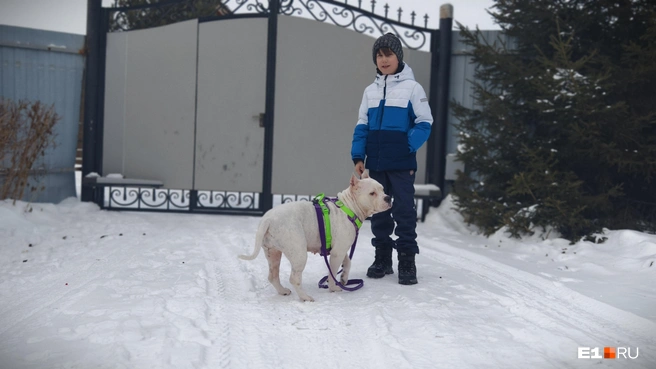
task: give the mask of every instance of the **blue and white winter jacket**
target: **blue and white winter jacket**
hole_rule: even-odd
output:
[[[351,153],[352,158],[355,163],[358,159],[365,160],[365,168],[376,171],[401,170],[417,170],[416,152],[428,139],[433,121],[432,115],[424,89],[415,79],[411,68],[406,63],[401,72],[393,75],[377,75],[375,82],[370,85],[365,89],[359,112],[359,119],[354,131]]]

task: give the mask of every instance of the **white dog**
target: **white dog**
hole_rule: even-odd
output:
[[[240,255],[241,260],[252,260],[257,257],[261,248],[263,248],[269,265],[268,279],[280,295],[289,295],[291,291],[281,285],[279,273],[282,253],[289,259],[291,266],[290,282],[301,300],[306,301],[315,301],[302,288],[302,273],[306,265],[308,252],[319,253],[321,249],[321,244],[318,221],[314,205],[306,201],[298,201],[279,205],[265,213],[259,225],[256,236],[255,249],[251,255]],[[373,214],[391,209],[391,198],[384,193],[382,184],[372,179],[365,173],[359,181],[353,174],[348,188],[338,194],[338,199],[362,221]],[[333,275],[337,274],[338,268],[342,263],[343,271],[340,281],[343,285],[347,284],[350,267],[348,252],[356,237],[356,230],[346,213],[331,202],[327,203],[330,213],[332,244],[330,252],[330,265]],[[334,292],[342,290],[330,276],[328,282],[329,290]]]

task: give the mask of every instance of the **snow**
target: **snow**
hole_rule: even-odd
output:
[[[399,286],[396,274],[377,280],[364,277],[373,257],[370,222],[363,225],[353,262],[351,278],[364,278],[364,287],[354,292],[331,293],[315,285],[327,273],[321,256],[310,254],[303,278],[304,289],[317,301],[303,304],[295,294],[281,297],[267,281],[267,264],[262,254],[254,261],[238,260],[237,254],[251,253],[259,217],[102,211],[95,205],[72,198],[57,205],[0,202],[0,368],[477,368],[655,368],[656,360],[656,236],[625,230],[606,231],[597,237],[602,244],[583,241],[573,245],[551,233],[545,240],[536,235],[522,240],[509,239],[502,230],[487,239],[473,231],[453,209],[449,197],[416,228],[421,252],[417,257],[419,285]],[[577,359],[579,347],[607,347],[628,347],[634,359]],[[289,265],[283,257],[281,278],[288,287]]]
[[[58,45],[51,43],[46,46],[50,49],[67,49],[66,45]]]

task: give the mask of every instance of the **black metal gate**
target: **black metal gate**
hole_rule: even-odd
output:
[[[388,17],[389,6],[384,6],[384,15],[376,14],[375,1],[371,1],[371,12],[362,8],[362,1],[357,1],[358,5],[328,0],[272,0],[265,4],[258,0],[229,0],[221,2],[180,0],[162,1],[158,3],[127,7],[101,8],[100,1],[90,0],[88,11],[87,67],[85,100],[83,176],[93,173],[103,174],[104,130],[108,33],[144,29],[197,19],[198,24],[238,19],[262,18],[266,20],[265,101],[264,111],[257,118],[263,131],[261,190],[255,191],[200,189],[195,185],[190,188],[160,188],[145,186],[139,181],[111,181],[83,186],[82,200],[95,202],[106,209],[220,213],[239,214],[261,214],[274,206],[273,180],[274,122],[276,103],[276,74],[279,16],[293,16],[306,18],[376,37],[388,32],[396,33],[408,50],[430,50],[431,56],[429,97],[435,120],[427,146],[426,169],[426,183],[434,183],[443,189],[444,179],[447,111],[448,107],[449,70],[452,17],[447,13],[440,18],[440,30],[427,28],[428,14],[423,17],[424,27],[415,25],[416,13],[410,13],[411,23],[402,22],[402,10],[397,11],[397,20]],[[279,194],[277,201],[284,202],[306,197],[308,194]],[[194,153],[194,167],[198,163]],[[198,95],[195,102],[198,109]]]

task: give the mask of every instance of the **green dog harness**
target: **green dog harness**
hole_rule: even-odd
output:
[[[362,224],[360,220],[351,209],[344,205],[342,201],[335,198],[331,198],[325,197],[324,193],[317,194],[312,202],[317,210],[317,215],[323,218],[322,254],[323,256],[323,244],[325,244],[325,250],[329,255],[332,243],[332,235],[329,214],[330,212],[326,204],[328,202],[332,202],[345,213],[354,225],[356,230],[356,239]],[[321,213],[318,212],[320,208]]]
[[[330,212],[326,202],[332,202],[346,214],[354,226],[356,234],[348,259],[352,259],[355,249],[359,232],[362,222],[354,213],[353,211],[346,206],[341,201],[336,198],[328,198],[322,193],[314,197],[313,202],[317,215],[319,227],[319,232],[322,245],[321,248],[321,254],[324,258],[330,274],[337,286],[348,291],[355,291],[363,286],[363,281],[360,279],[349,280],[345,285],[338,281],[333,273],[328,260],[328,256],[330,253],[332,241],[332,234],[329,214]],[[327,280],[328,276],[324,276],[317,285],[321,288],[329,288],[324,284]],[[353,284],[357,285],[354,287],[347,287]],[[340,270],[337,274],[341,272]]]

